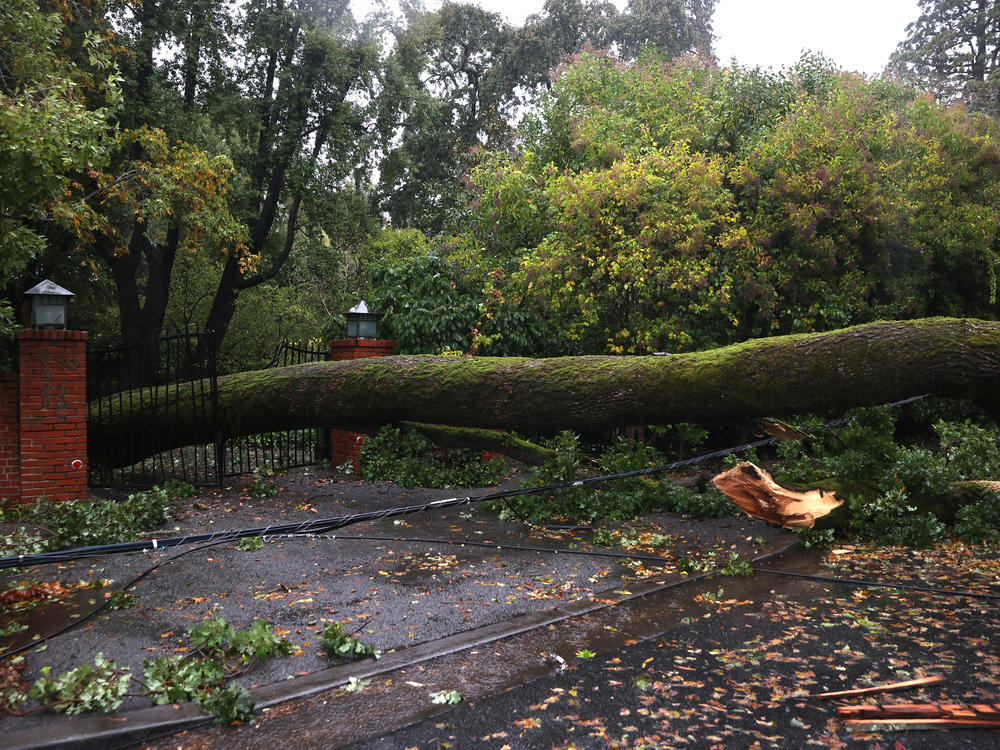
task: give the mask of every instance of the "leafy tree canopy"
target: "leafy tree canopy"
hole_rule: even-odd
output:
[[[795,68],[779,73],[717,67],[694,57],[672,61],[647,53],[632,65],[587,52],[563,68],[540,114],[522,125],[518,151],[483,151],[470,177],[474,192],[470,240],[490,256],[517,259],[503,287],[507,302],[531,306],[546,324],[547,352],[617,352],[680,351],[777,333],[823,330],[884,317],[951,313],[996,318],[1000,165],[996,123],[910,95],[896,84],[841,73],[821,59],[804,58]]]
[[[9,280],[45,247],[44,230],[54,221],[70,219],[80,207],[81,197],[70,189],[72,176],[103,167],[114,144],[114,132],[109,120],[120,101],[117,70],[114,65],[112,46],[100,27],[88,24],[100,10],[95,4],[11,0],[0,7],[0,161],[4,166],[0,189],[0,275]],[[0,332],[12,331],[13,317],[7,303],[0,303]]]

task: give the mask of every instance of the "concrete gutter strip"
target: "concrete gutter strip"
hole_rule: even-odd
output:
[[[290,700],[310,697],[348,683],[351,678],[358,680],[384,675],[399,669],[474,648],[573,618],[578,617],[709,577],[718,571],[712,570],[690,575],[674,574],[657,581],[600,593],[600,600],[585,597],[554,608],[525,613],[507,620],[391,652],[374,661],[353,662],[264,686],[251,691],[257,709],[268,708]],[[0,737],[0,750],[108,750],[158,738],[211,722],[213,718],[194,703],[157,706],[131,711],[123,716],[85,716],[57,722],[48,727],[8,733]],[[751,559],[751,563],[759,563],[781,555],[798,546],[798,540]]]

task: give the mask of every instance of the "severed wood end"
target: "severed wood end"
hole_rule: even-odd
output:
[[[827,515],[843,503],[834,493],[816,489],[803,492],[786,489],[777,484],[768,472],[749,462],[741,462],[734,467],[714,477],[713,482],[722,493],[749,515],[789,529],[804,528],[813,528],[816,519]]]

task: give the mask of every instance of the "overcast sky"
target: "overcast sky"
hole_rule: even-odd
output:
[[[793,64],[804,50],[823,53],[842,68],[872,74],[880,73],[892,52],[903,37],[905,26],[918,17],[917,0],[720,0],[714,19],[717,56],[722,64],[728,64],[734,56],[742,65],[779,68]],[[483,7],[503,15],[512,23],[520,24],[528,14],[540,12],[544,0],[477,0]],[[439,7],[439,0],[426,0],[428,9]],[[626,0],[614,0],[621,9]],[[357,5],[371,0],[353,0]]]

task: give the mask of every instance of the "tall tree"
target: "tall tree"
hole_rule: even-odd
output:
[[[635,58],[644,46],[655,46],[662,55],[675,56],[691,53],[698,53],[710,56],[712,49],[712,19],[718,0],[630,0],[614,31],[614,41],[619,45],[621,54],[627,58]]]
[[[3,178],[0,182],[0,270],[6,286],[45,245],[44,231],[55,220],[73,221],[81,207],[79,196],[67,191],[74,177],[103,166],[115,141],[109,119],[120,98],[110,45],[99,26],[99,4],[83,1],[76,3],[50,3],[33,0],[11,0],[0,7],[0,161],[3,165]],[[9,303],[0,300],[0,336],[12,330],[13,318]]]
[[[90,175],[91,220],[78,237],[108,270],[115,283],[122,337],[126,343],[150,345],[160,335],[169,306],[176,260],[180,251],[224,252],[214,271],[218,274],[209,304],[197,325],[213,332],[216,346],[226,336],[240,293],[277,277],[299,237],[329,217],[324,205],[333,194],[353,192],[365,184],[372,125],[366,118],[378,48],[355,23],[346,0],[255,0],[239,7],[221,0],[145,0],[140,6],[118,6],[110,16],[130,54],[123,58],[125,105],[120,114],[123,136],[110,173]]]
[[[963,100],[971,109],[994,115],[1000,114],[1000,69],[997,64],[1000,53],[1000,3],[995,0],[919,0],[921,15],[907,27],[907,36],[891,57],[890,67],[933,92],[944,101]]]
[[[471,154],[477,147],[509,148],[513,142],[513,124],[537,104],[537,96],[551,88],[556,67],[567,57],[589,47],[605,50],[621,59],[633,59],[644,46],[656,46],[667,56],[711,51],[711,18],[717,0],[632,0],[622,13],[608,0],[546,0],[540,12],[529,17],[521,28],[505,24],[498,14],[492,14],[471,3],[445,2],[439,11],[418,16],[400,37],[389,71],[396,71],[395,84],[385,90],[398,111],[396,123],[400,129],[381,166],[381,203],[395,225],[415,224],[425,231],[435,233],[461,213],[460,179],[474,161]]]
[[[438,11],[420,16],[399,35],[396,49],[387,66],[387,82],[382,105],[392,113],[394,143],[387,144],[386,155],[381,164],[379,192],[382,205],[395,226],[412,225],[432,234],[440,231],[447,216],[461,203],[459,176],[469,164],[470,148],[488,143],[497,145],[510,135],[504,115],[514,87],[503,80],[503,60],[508,51],[512,29],[498,14],[487,12],[476,4],[445,2]]]

